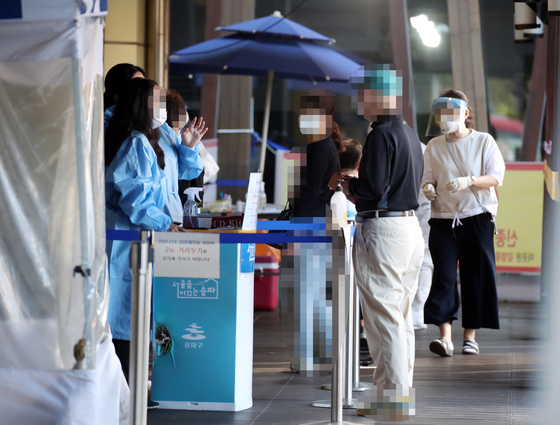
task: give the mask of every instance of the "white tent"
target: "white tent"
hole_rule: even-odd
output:
[[[102,111],[103,31],[107,0],[5,0],[0,3],[0,405],[0,423],[43,424],[119,424],[119,400],[128,401],[127,387],[122,385],[122,373],[107,331],[108,285],[106,277]]]

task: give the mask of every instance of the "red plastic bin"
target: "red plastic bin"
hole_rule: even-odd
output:
[[[275,310],[278,303],[278,290],[279,268],[278,259],[274,256],[255,256],[254,291],[254,310]]]

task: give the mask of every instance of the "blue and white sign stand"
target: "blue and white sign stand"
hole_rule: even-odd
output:
[[[154,268],[155,279],[154,294],[154,319],[167,327],[173,342],[173,352],[158,356],[153,366],[152,399],[160,403],[160,407],[167,409],[237,411],[252,408],[253,330],[253,302],[254,272],[243,273],[241,260],[244,255],[250,258],[250,247],[248,253],[242,253],[242,244],[219,244],[219,234],[210,232],[176,233],[156,233]],[[247,221],[253,213],[246,210]],[[261,180],[258,173],[257,187]]]

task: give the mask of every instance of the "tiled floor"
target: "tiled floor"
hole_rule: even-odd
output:
[[[461,334],[460,322],[455,324],[455,355],[450,358],[441,358],[430,353],[427,346],[431,340],[439,336],[436,327],[417,332],[417,344],[414,386],[422,402],[418,407],[418,414],[406,424],[476,425],[530,425],[541,423],[538,419],[539,411],[534,405],[534,401],[540,393],[535,375],[540,366],[537,360],[537,352],[542,343],[538,333],[540,320],[544,313],[539,303],[502,303],[500,307],[501,327],[500,331],[482,330],[476,334],[481,348],[480,356],[464,356],[460,354]],[[330,422],[330,410],[310,407],[310,401],[330,398],[330,393],[319,388],[321,384],[329,382],[328,378],[315,381],[303,378],[289,371],[289,359],[281,338],[278,312],[255,312],[253,408],[240,412],[212,412],[161,410],[149,411],[148,425],[177,424],[317,424]],[[357,417],[355,410],[344,410],[345,423],[375,423],[369,418]],[[371,372],[362,371],[362,381],[371,381]]]

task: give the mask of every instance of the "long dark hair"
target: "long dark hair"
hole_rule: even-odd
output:
[[[105,85],[104,100],[104,108],[105,110],[116,103],[115,96],[119,96],[126,83],[131,80],[136,73],[140,72],[145,77],[146,75],[144,70],[137,66],[127,63],[121,63],[112,67],[106,74],[104,83]]]
[[[165,168],[164,153],[158,143],[160,136],[160,128],[152,129],[153,115],[150,103],[150,97],[153,96],[153,89],[158,85],[155,81],[147,79],[136,78],[129,81],[122,91],[109,124],[105,133],[105,165],[109,166],[119,150],[124,140],[129,137],[133,130],[143,133],[149,141],[157,156],[158,165],[163,169]]]
[[[458,90],[454,89],[446,89],[441,95],[440,97],[445,97],[459,99],[465,101],[467,105],[467,109],[469,110],[469,115],[465,122],[465,126],[470,129],[474,128],[475,122],[475,117],[474,112],[470,104],[468,97],[462,92]]]

